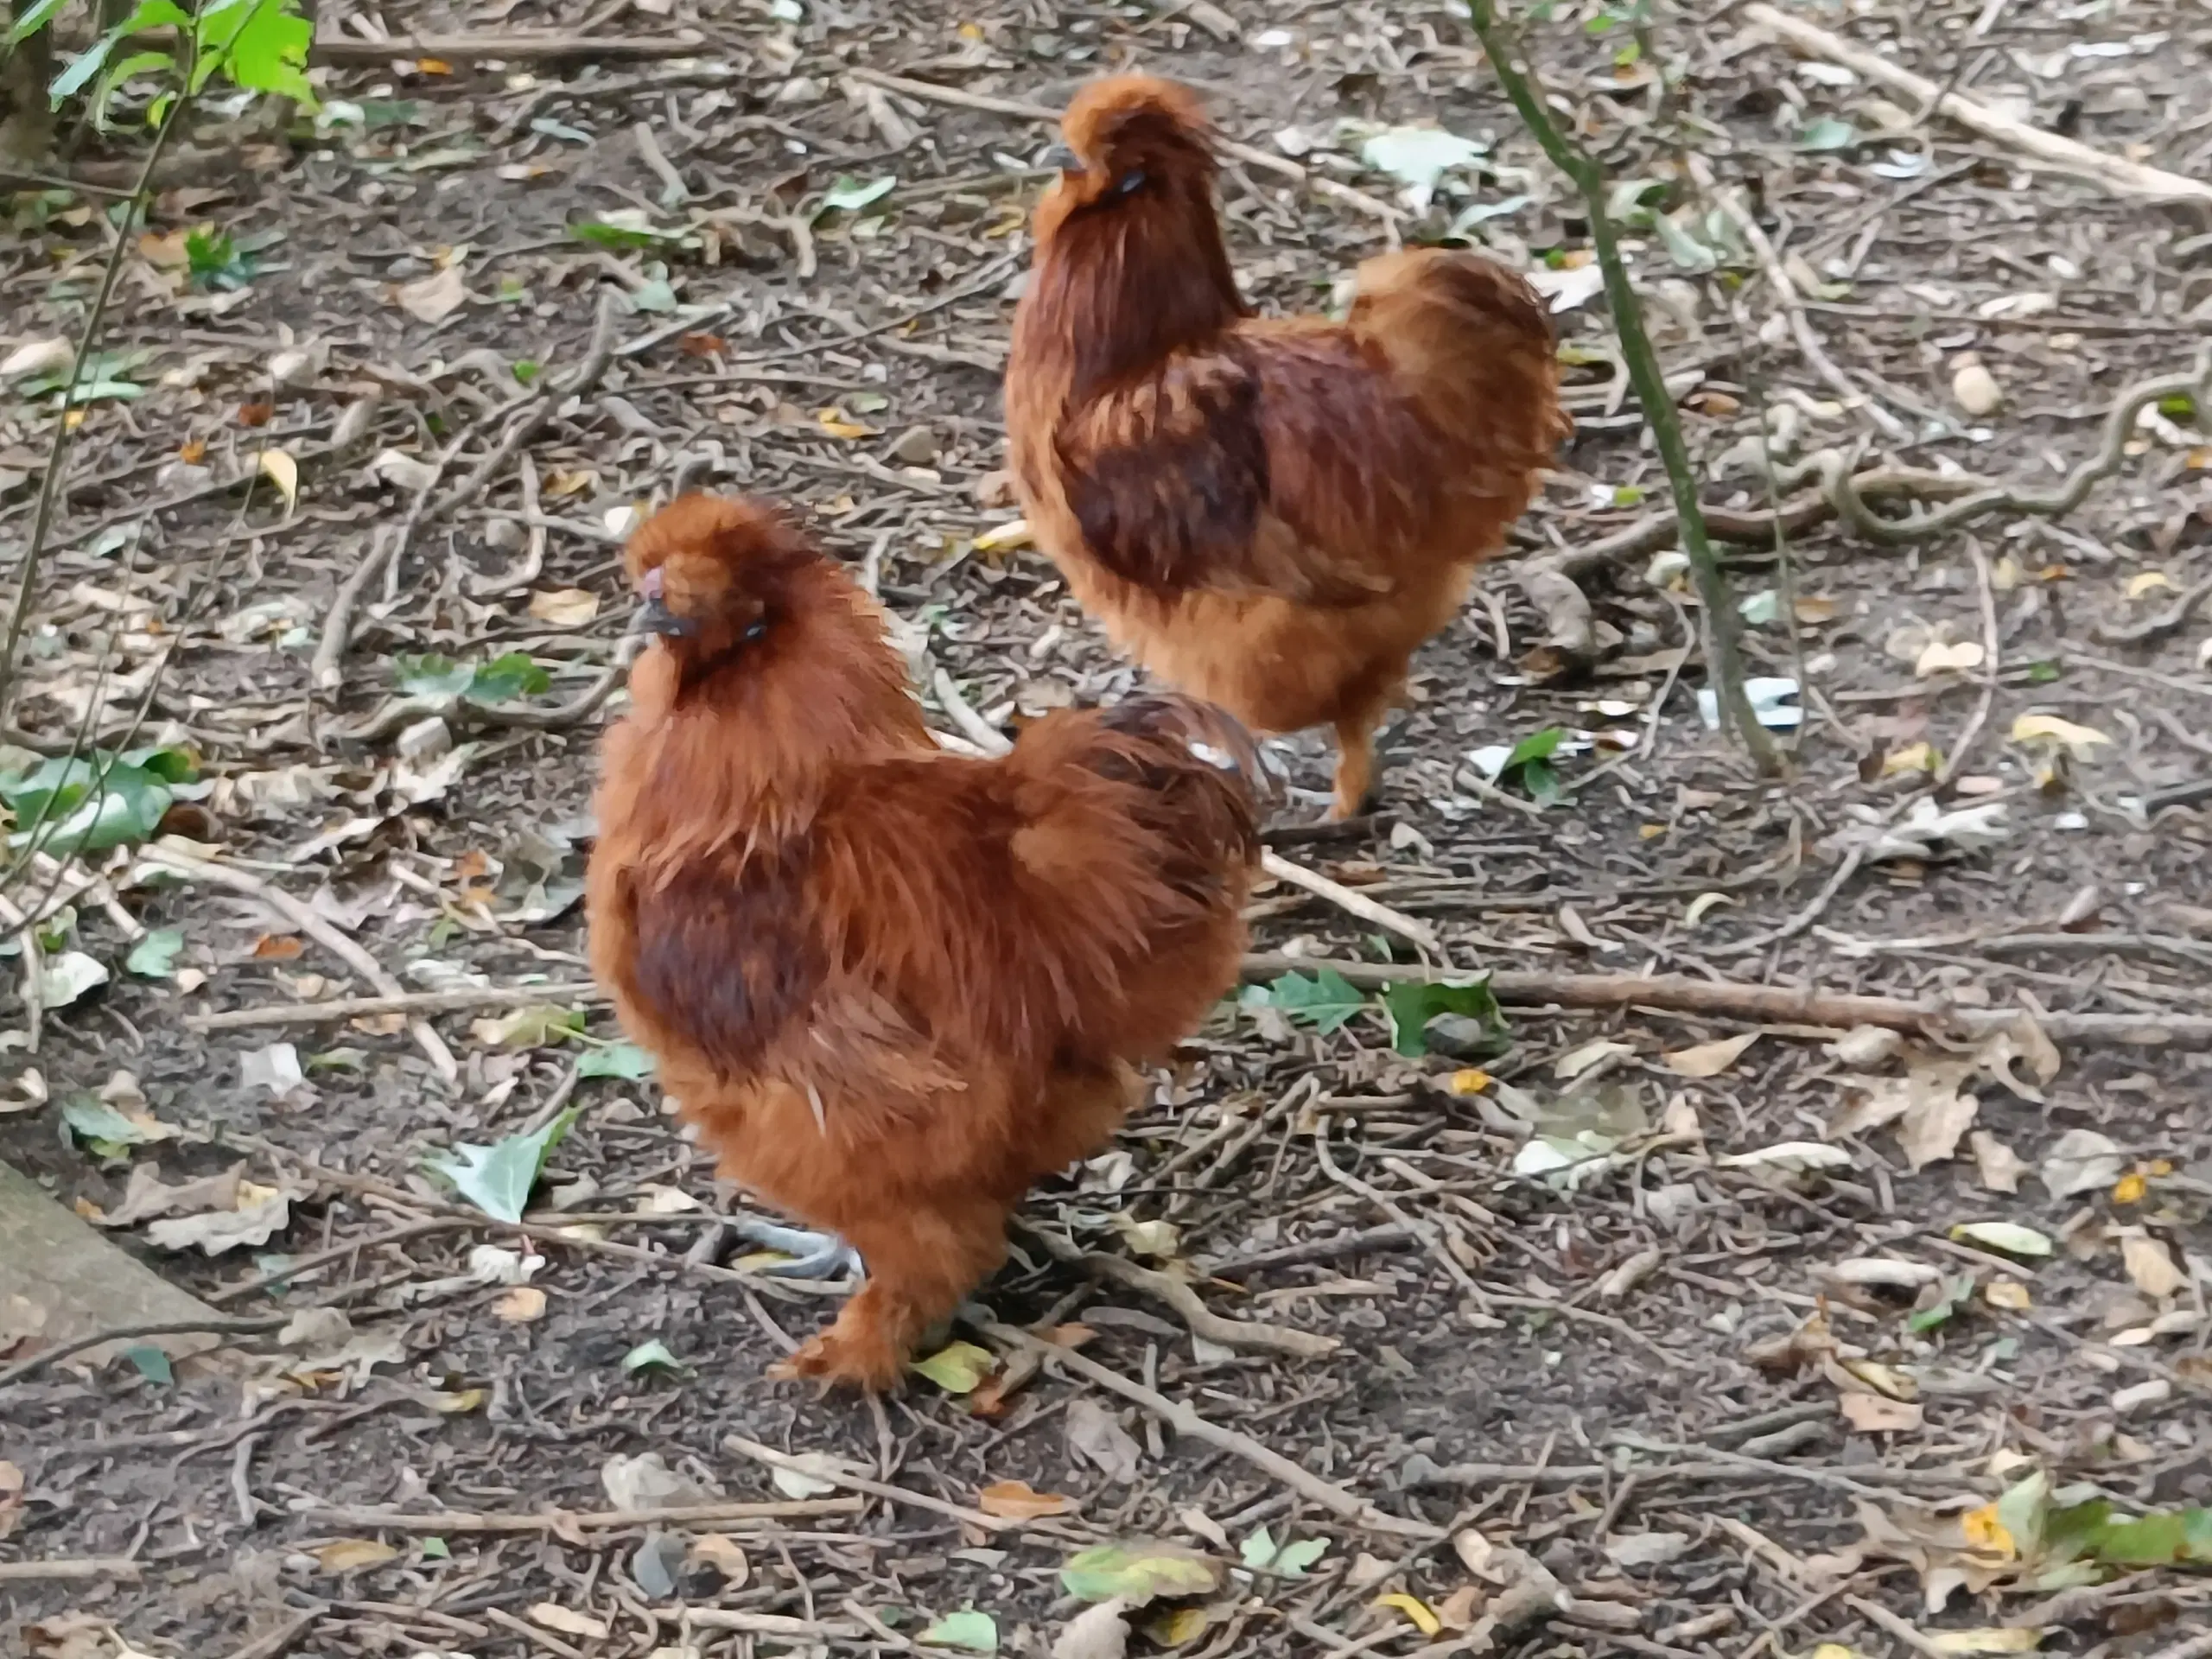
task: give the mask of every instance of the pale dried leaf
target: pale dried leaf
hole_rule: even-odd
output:
[[[467,300],[464,273],[458,262],[423,278],[399,287],[394,296],[398,304],[413,316],[427,323],[436,324],[461,306]]]
[[[1839,1395],[1839,1413],[1854,1431],[1866,1433],[1905,1432],[1919,1428],[1923,1421],[1923,1409],[1919,1404],[1891,1399],[1882,1395],[1854,1392]]]
[[[1988,1131],[1976,1130],[1970,1140],[1981,1183],[1989,1191],[2010,1194],[2018,1192],[2020,1181],[2031,1167]]]
[[[1664,1054],[1664,1063],[1677,1075],[1694,1078],[1709,1078],[1727,1071],[1747,1050],[1757,1042],[1762,1033],[1755,1031]]]

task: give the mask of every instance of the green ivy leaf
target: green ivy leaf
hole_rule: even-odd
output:
[[[145,1381],[167,1387],[174,1382],[174,1373],[169,1357],[163,1350],[149,1343],[140,1343],[124,1349],[121,1357],[129,1362]]]
[[[1312,977],[1291,971],[1265,988],[1251,987],[1244,992],[1243,1001],[1245,1007],[1271,1007],[1293,1018],[1307,1023],[1324,1035],[1337,1031],[1367,1005],[1365,996],[1333,969],[1324,969]]]
[[[997,1369],[997,1358],[988,1351],[969,1342],[955,1341],[932,1355],[911,1362],[908,1369],[932,1382],[948,1394],[958,1396],[970,1393]]]
[[[428,654],[417,656],[401,655],[393,660],[398,688],[410,696],[457,696],[468,690],[474,678],[475,670],[440,655]]]
[[[1480,979],[1454,983],[1421,982],[1389,986],[1382,994],[1383,1007],[1389,1021],[1394,1048],[1402,1056],[1418,1058],[1427,1052],[1426,1033],[1430,1023],[1440,1015],[1453,1014],[1481,1021],[1486,1031],[1481,1047],[1484,1053],[1502,1052],[1510,1035],[1487,976]]]
[[[918,1639],[923,1643],[984,1654],[996,1654],[999,1647],[999,1636],[995,1622],[989,1614],[976,1610],[967,1610],[947,1615],[922,1631]]]
[[[890,194],[897,187],[896,176],[883,176],[865,183],[848,175],[838,175],[824,194],[822,204],[823,210],[857,213]]]
[[[639,1081],[653,1075],[657,1065],[652,1056],[637,1046],[626,1041],[617,1041],[588,1050],[578,1062],[579,1077],[611,1077],[626,1081]]]
[[[621,1370],[626,1374],[651,1369],[672,1374],[683,1374],[688,1370],[659,1339],[653,1339],[632,1347],[621,1360]]]
[[[525,652],[509,652],[475,670],[465,694],[473,701],[491,703],[510,701],[520,696],[542,694],[551,687],[550,676]]]
[[[126,969],[132,974],[149,978],[168,978],[173,975],[175,960],[183,948],[185,942],[181,931],[172,929],[151,930],[134,945],[125,960]]]
[[[1120,1598],[1137,1607],[1161,1597],[1179,1598],[1210,1594],[1220,1586],[1223,1570],[1214,1560],[1187,1547],[1160,1541],[1144,1541],[1103,1545],[1086,1549],[1069,1558],[1059,1573],[1064,1589],[1079,1599],[1093,1603]]]
[[[459,1142],[450,1152],[435,1152],[425,1160],[429,1167],[452,1185],[461,1196],[495,1218],[518,1224],[547,1154],[566,1134],[579,1114],[573,1107],[533,1134],[511,1135],[489,1147]]]

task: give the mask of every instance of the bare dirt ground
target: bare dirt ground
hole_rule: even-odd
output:
[[[1731,554],[1758,672],[1801,684],[1795,773],[1766,781],[1706,725],[1660,474],[1584,280],[1589,231],[1446,7],[692,7],[689,0],[562,10],[522,4],[324,17],[326,34],[562,29],[684,47],[601,61],[403,60],[333,67],[321,130],[289,151],[209,130],[125,265],[103,360],[32,611],[14,743],[180,751],[164,878],[131,851],[43,929],[44,1007],[10,961],[0,1153],[239,1324],[209,1358],[42,1363],[35,1332],[1,1332],[1,1560],[8,1650],[41,1656],[862,1654],[980,1646],[1041,1656],[1083,1609],[1061,1568],[1090,1546],[1169,1540],[1185,1594],[1129,1611],[1131,1651],[1261,1656],[1469,1651],[1734,1659],[2015,1651],[2204,1654],[2205,1592],[2163,1565],[2212,1544],[2105,1549],[2111,1572],[2040,1579],[2034,1475],[2133,1513],[2211,1505],[2206,843],[2212,437],[2190,397],[2170,395],[2113,435],[2114,467],[2063,520],[1999,508],[1903,546],[1832,523],[1808,473],[1785,489],[1797,533]],[[786,498],[913,624],[918,664],[1000,725],[1133,683],[1041,561],[1002,550],[998,373],[1046,130],[976,100],[1057,105],[1086,76],[1133,64],[1201,84],[1228,135],[1310,174],[1232,163],[1222,193],[1239,276],[1263,308],[1313,308],[1389,238],[1460,237],[1550,276],[1580,425],[1516,552],[1427,652],[1376,818],[1279,849],[1436,931],[1454,969],[1669,975],[1944,1005],[1962,1020],[1902,1044],[1825,1015],[1511,1007],[1509,1047],[1445,1022],[1417,1057],[1395,1053],[1378,1003],[1262,987],[1211,1025],[1115,1153],[1047,1191],[932,1380],[870,1405],[764,1381],[836,1291],[764,1278],[718,1217],[739,1212],[587,998],[577,898],[595,747],[627,607],[614,556],[628,516],[688,483]],[[1535,31],[1557,99],[1647,213],[1631,245],[1713,504],[1764,512],[1763,453],[1910,474],[1879,514],[1929,511],[1971,474],[2047,492],[2097,450],[2116,395],[2212,347],[2212,219],[2040,170],[1891,92],[1762,40],[1733,6],[1631,26],[1586,5]],[[2212,175],[2212,12],[2196,3],[1994,3],[1797,13],[2032,125],[2198,179]],[[2,275],[6,351],[75,334],[110,242],[92,198],[22,192]],[[550,1122],[574,1109],[523,1225],[493,1222],[425,1165]],[[1256,948],[1376,966],[1408,945],[1281,887],[1257,905]],[[28,373],[0,401],[0,533],[20,553],[54,414]],[[1362,145],[1408,123],[1471,140],[1419,213]],[[299,1006],[391,990],[453,992],[444,1010],[334,1018]],[[1726,200],[1758,227],[1834,376],[1810,363]],[[1555,782],[1476,756],[1556,729]],[[1327,756],[1304,742],[1291,821],[1318,813]],[[889,92],[871,73],[930,82],[971,105]],[[351,639],[331,654],[333,607],[352,578]],[[834,1460],[797,1477],[749,1446]]]

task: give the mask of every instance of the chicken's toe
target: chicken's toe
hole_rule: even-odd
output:
[[[811,1279],[830,1279],[845,1276],[861,1277],[864,1270],[859,1254],[847,1242],[835,1235],[784,1226],[759,1217],[736,1217],[732,1224],[737,1232],[749,1241],[794,1258],[791,1261],[767,1266],[761,1270],[772,1276]]]

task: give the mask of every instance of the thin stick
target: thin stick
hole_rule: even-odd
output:
[[[1225,1348],[1306,1358],[1323,1357],[1342,1346],[1334,1338],[1295,1329],[1225,1318],[1209,1309],[1189,1284],[1176,1277],[1105,1253],[1087,1251],[1043,1227],[1017,1222],[1023,1232],[1059,1261],[1124,1286],[1162,1302],[1183,1318],[1194,1337]]]
[[[1182,1436],[1206,1443],[1239,1457],[1296,1493],[1348,1522],[1370,1531],[1400,1536],[1429,1538],[1441,1535],[1438,1529],[1386,1514],[1347,1491],[1324,1479],[1247,1435],[1199,1417],[1195,1411],[1079,1353],[1044,1341],[1018,1328],[993,1322],[980,1326],[984,1333],[1002,1343],[1022,1348],[1145,1408]]]
[[[1836,392],[1847,407],[1859,411],[1893,442],[1906,442],[1912,435],[1910,429],[1864,392],[1828,355],[1812,328],[1800,295],[1773,245],[1735,190],[1719,188],[1705,158],[1692,155],[1688,165],[1694,182],[1718,205],[1751,248],[1781,306],[1800,353],[1815,372]]]
[[[1868,80],[1908,94],[1969,130],[2008,146],[2028,161],[2091,180],[2118,194],[2164,201],[2212,203],[2212,184],[2118,158],[2005,116],[1901,67],[1894,61],[1762,2],[1747,6],[1743,16],[1801,52],[1852,69]]]
[[[675,59],[709,54],[714,47],[702,36],[690,33],[677,37],[597,36],[566,33],[488,32],[476,34],[410,35],[375,41],[332,35],[317,35],[309,51],[312,63],[378,67],[395,60],[427,59],[465,62],[486,58],[512,61],[543,61],[567,59],[585,62]]]
[[[124,1325],[95,1332],[41,1351],[0,1370],[0,1389],[22,1382],[45,1368],[87,1350],[137,1338],[202,1334],[231,1335],[256,1333],[277,1329],[289,1322],[290,1315],[243,1317],[212,1317],[205,1319]]]
[[[185,1015],[181,1022],[190,1031],[208,1032],[276,1027],[322,1025],[360,1017],[396,1013],[417,1015],[577,1001],[603,1005],[610,1000],[601,988],[590,982],[560,982],[537,986],[489,986],[277,1004]]]
[[[1678,1013],[1738,1018],[1763,1023],[1814,1025],[1837,1030],[1867,1024],[1916,1033],[1954,1027],[1973,1033],[2006,1028],[2019,1017],[2018,1009],[1979,1009],[1801,988],[1667,976],[1494,972],[1488,985],[1502,1005],[1601,1010],[1639,1007]],[[2157,1013],[2120,1014],[2050,1013],[2037,1017],[2053,1039],[2123,1044],[2212,1040],[2212,1017]],[[1243,959],[1243,979],[1262,983],[1287,973],[1332,969],[1357,988],[1373,990],[1442,977],[1427,970],[1313,957],[1252,953]]]
[[[1313,193],[1384,221],[1394,238],[1401,210],[1339,182],[1315,175],[1290,159],[1234,141],[1217,140],[1220,153],[1239,162],[1311,189]],[[1062,113],[1042,105],[970,92],[857,67],[847,72],[852,79],[920,100],[1057,126]]]
[[[734,1434],[724,1436],[724,1448],[754,1459],[773,1469],[781,1469],[909,1507],[927,1510],[991,1533],[1020,1529],[1032,1523],[1009,1518],[999,1517],[893,1484],[804,1462],[766,1445]]]
[[[73,429],[69,416],[74,396],[93,355],[112,292],[128,251],[136,245],[135,226],[171,134],[187,121],[195,98],[191,73],[194,66],[194,32],[187,29],[182,84],[168,116],[157,128],[130,199],[77,345],[48,448],[29,540],[20,556],[16,587],[0,645],[0,721],[5,721],[12,707],[16,657],[60,494],[60,484]]]
[[[968,702],[947,671],[940,665],[933,668],[930,685],[944,712],[969,741],[995,758],[1010,753],[1014,745]]]
[[[31,1582],[112,1579],[129,1583],[138,1583],[143,1571],[139,1563],[128,1558],[65,1558],[0,1563],[0,1582]]]
[[[1690,461],[1675,405],[1666,388],[1663,370],[1643,326],[1641,302],[1631,283],[1608,206],[1609,190],[1603,166],[1556,124],[1526,69],[1516,61],[1517,37],[1497,16],[1494,0],[1465,0],[1471,22],[1494,72],[1525,125],[1552,162],[1582,194],[1623,359],[1669,482],[1682,551],[1689,560],[1704,618],[1708,671],[1723,715],[1763,773],[1774,774],[1782,766],[1779,752],[1745,697],[1739,618],[1706,530],[1699,497],[1700,474]]]
[[[167,842],[144,849],[142,856],[148,861],[171,873],[252,896],[277,911],[297,930],[316,942],[385,997],[405,995],[399,983],[367,950],[288,893],[255,874],[178,850],[176,842]],[[460,1070],[443,1039],[425,1021],[416,1018],[410,1022],[410,1035],[447,1084],[457,1082]]]
[[[1353,916],[1403,937],[1427,951],[1441,953],[1441,943],[1438,935],[1425,924],[1283,858],[1271,849],[1262,849],[1261,865],[1268,874],[1325,899]]]
[[[778,1520],[860,1513],[866,1506],[862,1497],[849,1497],[783,1501],[727,1503],[664,1508],[575,1512],[551,1510],[536,1513],[448,1511],[417,1513],[373,1508],[329,1508],[304,1510],[299,1518],[311,1526],[425,1535],[481,1535],[619,1529],[645,1526],[665,1528],[747,1521]]]
[[[1993,574],[1988,559],[1976,539],[1968,536],[1964,544],[1975,570],[1984,639],[1984,660],[1981,665],[1981,692],[1977,705],[1936,774],[1933,785],[1939,790],[1947,787],[1954,779],[1989,717],[1997,691],[2001,664],[2002,642],[1995,601]]]

